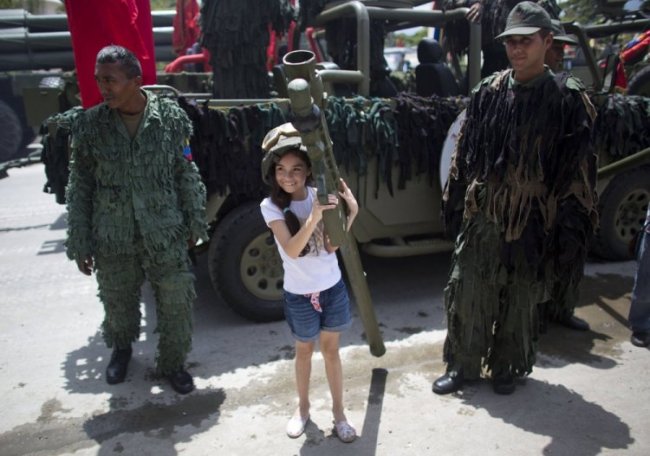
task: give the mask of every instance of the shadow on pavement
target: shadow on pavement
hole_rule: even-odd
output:
[[[325,437],[325,431],[321,430],[316,424],[310,421],[305,428],[305,434],[306,438],[300,450],[300,456],[330,456],[335,454],[339,456],[370,456],[375,454],[379,438],[379,431],[388,370],[381,368],[374,368],[372,372],[365,417],[360,433],[360,438],[351,443],[347,444],[340,442],[334,433]]]
[[[619,417],[600,406],[585,399],[580,395],[561,385],[550,384],[530,378],[523,381],[525,386],[518,385],[517,390],[512,396],[499,396],[491,392],[491,382],[480,382],[476,387],[468,388],[461,396],[465,404],[478,409],[484,409],[492,417],[517,427],[527,432],[549,437],[551,441],[541,452],[545,455],[555,455],[570,454],[588,456],[600,454],[605,450],[622,450],[628,448],[634,441],[630,434],[630,428]]]
[[[105,345],[100,332],[89,338],[87,345],[69,353],[63,365],[66,381],[66,390],[80,394],[112,394],[108,400],[109,410],[103,413],[95,414],[81,422],[81,426],[87,437],[78,440],[90,440],[100,445],[97,455],[111,455],[117,453],[135,454],[142,445],[142,436],[130,446],[130,441],[134,435],[155,436],[150,443],[156,447],[154,454],[164,456],[177,455],[175,445],[180,442],[189,442],[193,434],[205,432],[218,422],[221,406],[227,397],[223,389],[200,389],[186,396],[176,394],[166,380],[156,376],[154,362],[158,338],[153,334],[156,326],[155,301],[151,288],[146,284],[142,289],[143,314],[140,340],[133,344],[133,353],[125,382],[117,385],[108,385],[105,380],[105,371],[111,352]],[[174,431],[179,427],[186,427],[182,434]]]
[[[629,339],[630,332],[627,325],[627,314],[629,307],[629,296],[633,283],[633,278],[610,274],[598,274],[594,276],[585,276],[580,285],[580,297],[576,313],[590,323],[591,331],[579,331],[571,330],[555,324],[550,325],[547,333],[540,337],[540,353],[552,357],[552,362],[546,362],[541,358],[537,363],[547,367],[561,367],[571,364],[580,363],[599,369],[609,369],[615,366],[620,355],[620,343]]]

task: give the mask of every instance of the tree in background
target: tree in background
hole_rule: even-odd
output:
[[[410,35],[402,33],[388,33],[385,42],[385,46],[397,46],[412,47],[416,46],[422,39],[428,37],[428,28],[422,27],[413,34]]]
[[[568,22],[569,21],[575,21],[584,24],[592,23],[598,18],[598,8],[595,7],[593,0],[566,0],[558,2],[563,11],[562,21]]]
[[[176,0],[151,0],[151,10],[166,10],[175,9],[176,7]]]
[[[596,1],[588,0],[561,0],[558,2],[564,12],[563,21],[576,21],[583,24],[599,23],[613,16],[618,16],[623,14],[623,10],[621,6],[621,2],[608,2],[605,0]],[[626,6],[633,10],[637,8],[643,9],[643,5],[650,3],[640,1],[634,2],[630,1]]]
[[[0,9],[23,9],[33,14],[41,14],[47,12],[52,12],[52,5],[50,5],[50,8],[45,9],[45,2],[41,0],[0,0]],[[56,8],[58,11],[56,12],[64,12],[63,4]]]

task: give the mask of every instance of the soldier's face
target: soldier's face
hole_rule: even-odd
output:
[[[540,74],[543,70],[544,61],[546,53],[552,42],[552,35],[550,34],[543,39],[539,32],[531,35],[512,35],[505,39],[504,43],[509,61],[515,73],[515,78],[520,81],[524,81],[529,80]]]
[[[99,90],[107,105],[113,109],[122,110],[139,93],[142,80],[140,76],[129,78],[123,69],[120,63],[101,63],[96,65],[95,70],[95,77]]]
[[[546,53],[545,58],[545,64],[549,66],[553,71],[557,72],[563,70],[564,62],[564,44],[560,42],[554,41],[549,49]]]

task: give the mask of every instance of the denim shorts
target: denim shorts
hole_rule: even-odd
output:
[[[311,303],[309,296],[291,293],[285,290],[284,294],[285,298],[284,311],[286,320],[295,339],[304,342],[309,342],[318,339],[321,330],[333,332],[340,332],[351,327],[351,320],[350,301],[345,283],[342,279],[328,290],[320,291],[319,299],[322,312],[318,312]]]

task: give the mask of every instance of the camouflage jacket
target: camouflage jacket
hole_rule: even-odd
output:
[[[526,252],[532,264],[537,264],[547,250],[558,251],[560,244],[582,245],[597,222],[595,189],[597,158],[590,136],[595,115],[595,111],[580,82],[565,72],[557,75],[549,71],[525,85],[514,83],[510,70],[505,70],[483,80],[473,92],[450,171],[450,179],[445,197],[449,211],[454,209],[448,202],[464,200],[464,218],[469,221],[479,210],[500,227],[504,244],[518,243]],[[532,255],[533,249],[540,254]]]
[[[160,98],[150,92],[144,92],[147,97],[146,107],[136,135],[132,140],[117,112],[102,104],[85,111],[75,122],[72,128],[70,175],[66,196],[68,208],[68,226],[67,253],[69,258],[77,259],[92,255],[132,254],[135,243],[141,241],[146,251],[151,254],[165,249],[178,240],[207,239],[205,216],[205,188],[193,163],[184,156],[184,147],[191,134],[191,125],[185,113],[174,101]]]

